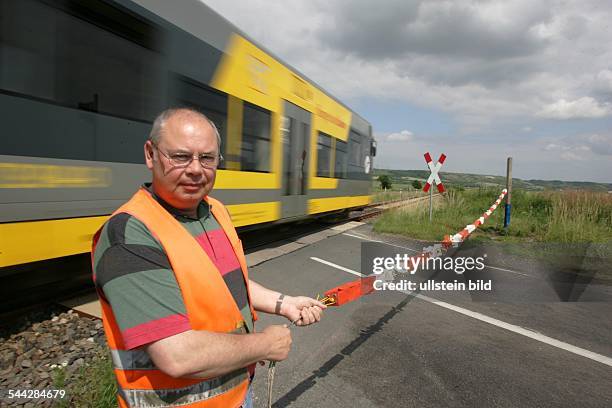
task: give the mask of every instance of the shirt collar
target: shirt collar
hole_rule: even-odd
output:
[[[197,210],[197,218],[192,217],[177,209],[166,202],[160,197],[155,194],[152,187],[152,183],[144,183],[142,187],[147,190],[156,201],[165,209],[172,215],[176,218],[182,218],[192,220],[205,219],[210,215],[212,206],[207,202],[203,199],[199,204]]]

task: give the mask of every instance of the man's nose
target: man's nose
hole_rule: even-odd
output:
[[[200,163],[199,158],[192,158],[192,160],[189,164],[186,169],[186,174],[197,175],[203,173],[203,169],[201,164]]]

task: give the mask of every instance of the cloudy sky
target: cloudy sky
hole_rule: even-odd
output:
[[[372,123],[379,148],[375,167],[397,169],[425,169],[423,153],[429,150],[435,158],[442,152],[448,155],[443,171],[504,175],[506,156],[514,157],[514,176],[526,179],[551,179],[612,182],[612,23],[612,2],[607,0],[557,1],[450,1],[438,0],[420,1],[392,0],[377,2],[366,0],[292,0],[204,0],[207,4],[268,49],[334,95]]]

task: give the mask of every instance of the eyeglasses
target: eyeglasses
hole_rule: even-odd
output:
[[[214,155],[205,153],[200,155],[191,154],[182,152],[168,154],[162,151],[155,143],[151,144],[164,156],[166,157],[173,168],[184,168],[190,165],[190,164],[194,158],[198,158],[197,159],[202,167],[210,169],[216,169],[220,163],[224,158],[220,155]]]

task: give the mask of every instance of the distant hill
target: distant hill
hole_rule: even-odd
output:
[[[612,183],[605,183],[552,180],[524,180],[513,177],[513,188],[517,188],[536,191],[551,190],[586,190],[602,192],[612,191]],[[466,187],[505,186],[506,181],[504,176],[481,175],[477,174],[460,173],[440,172],[440,176],[444,184],[449,186]],[[426,170],[400,170],[374,169],[374,177],[385,174],[391,178],[393,189],[409,189],[413,180],[418,180],[424,183],[429,176],[430,172]]]

